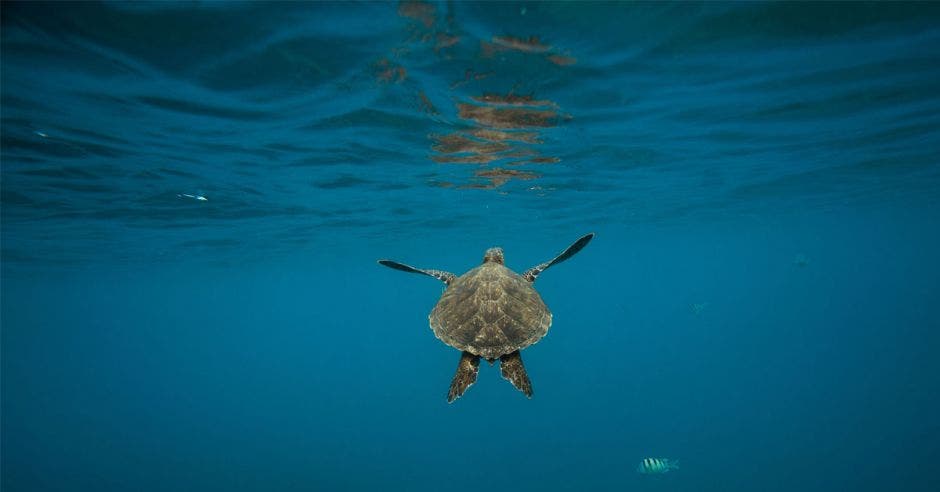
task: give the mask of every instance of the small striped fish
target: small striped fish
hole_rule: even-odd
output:
[[[679,460],[673,460],[662,458],[644,458],[637,468],[637,472],[643,474],[664,474],[671,470],[679,469]]]

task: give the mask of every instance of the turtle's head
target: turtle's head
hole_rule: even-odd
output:
[[[502,248],[498,247],[494,247],[487,250],[484,256],[483,263],[494,262],[503,265],[504,263],[504,257]]]

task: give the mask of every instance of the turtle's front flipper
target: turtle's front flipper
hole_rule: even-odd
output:
[[[554,265],[562,262],[570,258],[586,246],[594,236],[594,233],[590,233],[580,238],[563,252],[553,259],[549,261],[531,268],[522,274],[523,278],[530,282],[534,282],[540,273],[546,269]]]
[[[378,261],[379,264],[398,270],[413,273],[418,273],[430,276],[438,279],[449,285],[456,277],[454,274],[444,271],[425,269],[420,269],[390,260],[383,259]]]
[[[476,381],[479,368],[480,357],[464,351],[461,356],[456,373],[451,383],[447,399],[448,403],[452,403],[456,399],[462,396],[467,389]]]
[[[527,375],[522,361],[520,352],[518,350],[500,357],[500,367],[502,376],[513,384],[516,388],[522,392],[530,399],[533,393],[531,383]]]

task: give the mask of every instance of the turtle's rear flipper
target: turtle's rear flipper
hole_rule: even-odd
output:
[[[476,381],[479,368],[480,357],[465,351],[461,356],[456,373],[451,383],[447,399],[448,403],[452,402],[463,395],[466,390]]]
[[[502,376],[513,384],[519,390],[525,394],[530,399],[533,393],[531,383],[526,373],[521,357],[520,353],[518,350],[500,357],[500,367]]]

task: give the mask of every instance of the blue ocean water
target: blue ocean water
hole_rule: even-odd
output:
[[[7,491],[325,490],[708,491],[938,490],[940,447],[940,3],[544,3],[456,2],[342,3],[2,3],[2,97],[2,290],[2,490]],[[520,272],[546,260],[589,231],[598,235],[581,253],[540,275],[536,286],[555,316],[547,337],[522,353],[535,394],[528,400],[483,362],[477,383],[452,405],[444,400],[460,354],[433,337],[427,318],[444,284],[378,266],[380,257],[461,274],[479,264],[487,247],[503,246],[508,267]],[[657,475],[636,472],[644,457],[680,460],[680,469]]]

